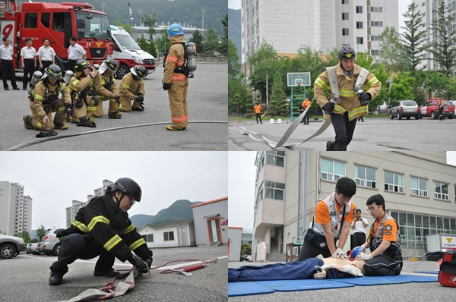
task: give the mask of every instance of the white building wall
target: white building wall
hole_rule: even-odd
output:
[[[0,181],[0,232],[5,233],[8,235],[14,235],[26,231],[31,232],[32,201],[31,196],[24,196],[24,186],[15,183],[11,183],[7,181]]]
[[[229,253],[229,257],[228,261],[240,261],[241,252],[241,248],[242,228],[232,227],[228,227]]]

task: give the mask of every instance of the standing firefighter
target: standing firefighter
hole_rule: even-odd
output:
[[[137,65],[130,69],[130,73],[126,74],[122,79],[119,86],[120,92],[120,105],[119,109],[124,112],[137,111],[144,111],[144,99],[145,93],[144,84],[143,80],[147,74],[147,71],[145,67],[141,65]],[[132,99],[133,101],[133,107],[132,104]]]
[[[165,129],[172,131],[178,131],[185,130],[188,124],[187,98],[188,80],[188,68],[185,68],[185,44],[183,28],[180,24],[174,24],[169,27],[168,32],[170,39],[170,47],[169,52],[166,58],[164,75],[163,80],[163,89],[168,91],[169,100],[172,117],[172,125],[168,125]]]
[[[30,107],[33,115],[26,115],[23,117],[25,129],[34,129],[48,131],[46,132],[41,132],[36,137],[40,137],[56,135],[57,134],[51,130],[56,129],[66,130],[68,126],[64,124],[65,115],[69,116],[71,113],[71,101],[68,89],[62,78],[61,70],[59,66],[53,64],[46,68],[45,69],[45,74],[41,80],[37,83],[35,85],[30,97]],[[52,113],[55,112],[54,120],[52,120]],[[59,94],[61,94],[61,98],[59,98]]]
[[[98,105],[98,98],[93,98],[94,91],[92,86],[93,84],[93,78],[98,75],[98,70],[91,70],[89,61],[82,59],[77,61],[74,67],[75,71],[74,76],[71,78],[69,86],[74,110],[72,115],[73,121],[77,123],[77,126],[92,127],[97,127],[94,122],[89,120],[90,117],[96,109]]]
[[[95,76],[94,81],[94,85],[96,92],[99,96],[99,103],[97,108],[94,114],[94,117],[103,117],[103,106],[102,101],[109,100],[109,109],[108,114],[109,118],[116,119],[120,119],[122,114],[119,111],[118,106],[120,102],[119,91],[115,80],[114,75],[117,69],[117,63],[114,59],[110,58],[104,61],[100,67],[98,75]]]
[[[141,188],[135,181],[129,178],[120,178],[106,190],[105,195],[93,198],[87,205],[79,210],[69,228],[58,234],[58,238],[64,236],[61,240],[61,247],[57,261],[50,266],[51,274],[49,281],[49,285],[60,285],[63,281],[63,277],[68,271],[68,265],[79,259],[90,259],[99,256],[95,266],[94,275],[112,278],[122,275],[113,269],[113,265],[116,258],[123,262],[127,260],[141,272],[145,272],[151,266],[153,253],[147,246],[146,242],[137,231],[129,218],[127,211],[134,205],[136,201],[140,202],[142,193]]]
[[[368,115],[368,102],[379,94],[381,87],[381,82],[371,73],[358,65],[354,64],[356,53],[352,47],[345,45],[338,52],[339,64],[335,66],[327,68],[316,80],[314,86],[316,98],[318,103],[325,113],[330,115],[332,124],[336,134],[335,141],[327,141],[326,151],[346,151],[348,146],[352,139],[358,116]],[[328,100],[325,95],[325,90],[332,95],[332,99]]]

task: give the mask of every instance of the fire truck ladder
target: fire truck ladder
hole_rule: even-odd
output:
[[[0,1],[0,18],[5,17],[5,12],[11,13],[11,15],[14,11],[14,7],[10,0],[3,0],[5,1]]]

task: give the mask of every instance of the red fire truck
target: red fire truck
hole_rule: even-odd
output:
[[[93,63],[101,64],[102,60],[112,54],[112,45],[110,29],[107,14],[94,10],[92,4],[72,2],[53,3],[39,2],[25,2],[20,5],[14,0],[0,0],[0,32],[2,37],[9,37],[15,53],[14,64],[17,71],[19,69],[20,49],[24,47],[26,38],[31,38],[33,42],[33,46],[37,50],[41,46],[44,38],[49,38],[50,44],[56,52],[56,64],[60,65],[63,70],[67,69],[68,56],[67,51],[70,37],[74,36],[78,38],[78,43],[84,48],[87,53],[87,59]]]

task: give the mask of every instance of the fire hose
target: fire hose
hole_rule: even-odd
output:
[[[126,270],[118,270],[121,271],[126,271],[127,273],[122,274],[115,278],[104,286],[98,289],[87,289],[77,296],[74,297],[66,302],[76,302],[92,298],[93,299],[103,300],[123,295],[135,288],[135,278],[139,277],[150,272],[148,268],[146,273],[138,270],[138,269],[133,268]],[[210,263],[217,263],[217,259],[215,258],[205,260],[191,259],[182,259],[168,262],[162,265],[151,268],[152,269],[159,269],[171,263],[186,261],[196,261],[201,263],[189,265],[184,265],[181,267],[161,270],[160,274],[177,273],[186,276],[191,276],[190,271],[201,269],[205,267]],[[126,277],[124,281],[115,282],[116,280],[124,278]]]

